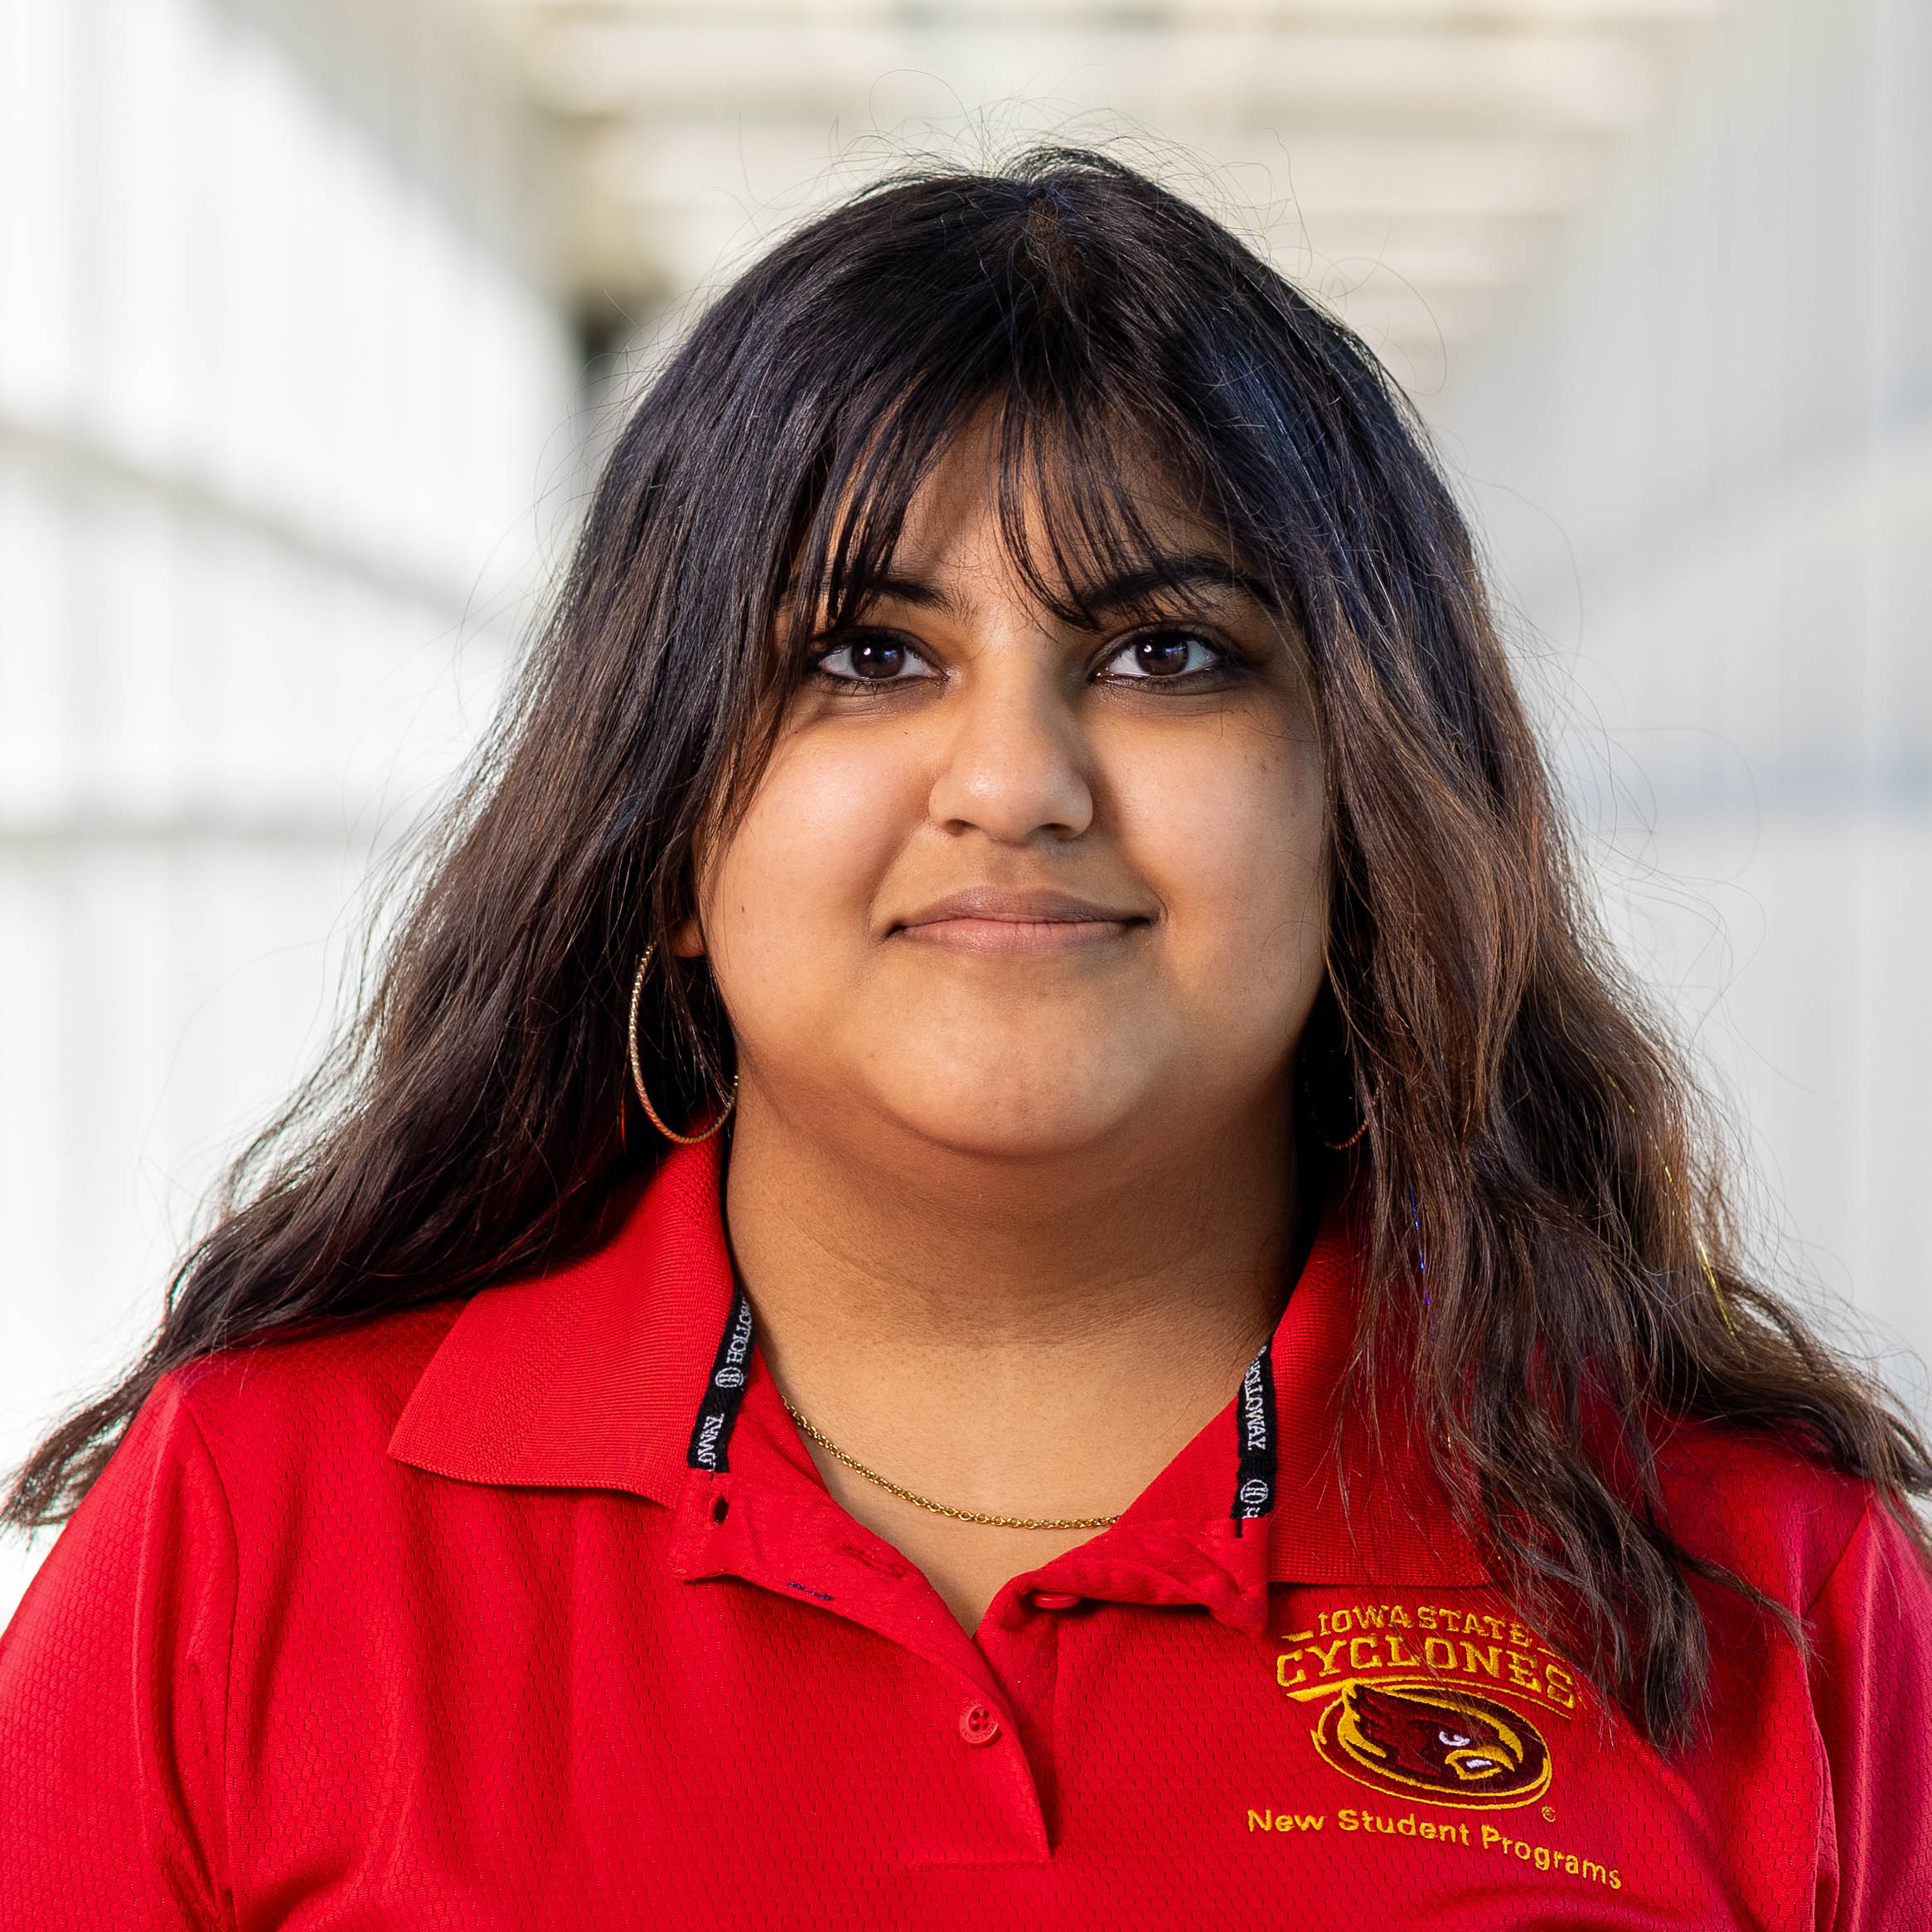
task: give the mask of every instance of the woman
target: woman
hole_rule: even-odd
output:
[[[0,1653],[7,1925],[1377,1925],[1396,1927],[1905,1925],[1932,1896],[1932,1595],[1910,1505],[1932,1472],[1908,1425],[1741,1270],[1686,1082],[1590,929],[1460,521],[1407,414],[1363,347],[1208,218],[1106,160],[1052,152],[997,175],[922,174],[871,191],[777,247],[709,309],[639,404],[602,481],[566,593],[334,1077],[267,1139],[128,1378],[47,1439],[12,1492],[17,1523],[73,1515]]]

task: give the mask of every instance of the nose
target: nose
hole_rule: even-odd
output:
[[[1078,837],[1092,826],[1095,806],[1087,748],[1073,707],[1048,671],[1037,663],[987,664],[983,659],[954,710],[954,729],[928,797],[928,814],[934,822],[947,831],[976,830],[999,844],[1023,845],[1040,837],[1058,840]]]

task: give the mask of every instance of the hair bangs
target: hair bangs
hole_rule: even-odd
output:
[[[1231,566],[1260,579],[1271,603],[1285,602],[1264,532],[1229,517],[1226,499],[1210,487],[1217,455],[1199,419],[1158,407],[1135,414],[1121,407],[1109,369],[1086,368],[1078,384],[1043,385],[1024,366],[1009,370],[1005,383],[963,394],[940,372],[914,384],[881,422],[855,409],[858,433],[828,472],[791,576],[784,677],[788,689],[805,673],[813,637],[858,623],[891,579],[918,494],[967,439],[982,438],[1003,550],[1018,579],[1043,614],[1081,629],[1101,627],[1097,591],[1130,581],[1149,599],[1193,580],[1182,553],[1208,545],[1226,551]],[[1176,546],[1174,525],[1189,526],[1190,542]]]

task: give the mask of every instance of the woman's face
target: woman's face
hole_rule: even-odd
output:
[[[1082,584],[1102,627],[1082,629],[1042,611],[1018,579],[1000,540],[985,440],[962,438],[914,501],[886,588],[854,629],[816,640],[818,667],[789,709],[775,753],[737,827],[699,862],[700,927],[685,929],[678,950],[707,953],[736,1034],[743,1112],[773,1113],[813,1135],[878,1147],[881,1131],[967,1155],[1034,1157],[1151,1150],[1282,1113],[1293,1048],[1322,981],[1327,913],[1326,824],[1321,760],[1294,637],[1197,526],[1145,511],[1184,585]]]

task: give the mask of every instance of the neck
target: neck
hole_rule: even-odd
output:
[[[1033,1518],[1116,1515],[1231,1398],[1243,1370],[1278,1316],[1292,1213],[1292,1143],[1282,1109],[1225,1128],[1058,1159],[988,1160],[939,1149],[849,1145],[822,1131],[802,1132],[748,1082],[740,1098],[725,1193],[734,1255],[758,1313],[761,1347],[787,1397],[843,1449],[908,1489],[959,1508]],[[819,1455],[820,1467],[838,1499],[925,1566],[969,1625],[1006,1574],[1056,1552],[1039,1534],[935,1527]]]
[[[896,1348],[971,1353],[1015,1343],[1033,1348],[1125,1328],[1197,1329],[1232,1313],[1242,1328],[1271,1319],[1292,1222],[1293,1144],[1284,1110],[1270,1106],[1205,1134],[1163,1132],[1058,1156],[985,1157],[882,1135],[849,1138],[794,1121],[748,1082],[734,1121],[725,1201],[734,1250],[769,1332],[797,1315]]]

